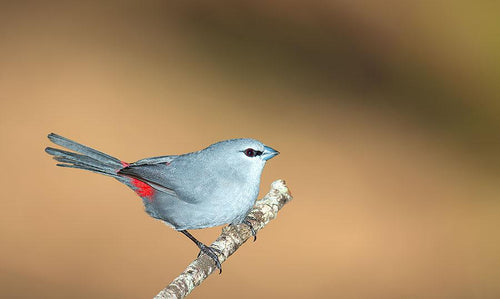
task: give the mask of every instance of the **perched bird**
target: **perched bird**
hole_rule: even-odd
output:
[[[279,152],[253,139],[234,139],[218,142],[202,150],[185,154],[146,158],[133,163],[127,163],[111,156],[58,135],[52,133],[47,136],[52,142],[74,152],[48,147],[44,150],[59,162],[56,166],[84,169],[112,177],[130,187],[142,198],[145,210],[151,217],[158,219],[185,235],[195,243],[199,249],[213,259],[217,268],[222,271],[220,262],[214,251],[218,251],[204,244],[191,235],[187,230],[204,228],[227,224],[245,223],[250,227],[255,239],[255,232],[246,217],[253,206],[258,196],[261,174],[267,160],[279,154]]]

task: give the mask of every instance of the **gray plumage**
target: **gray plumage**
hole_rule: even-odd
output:
[[[108,155],[52,133],[47,136],[52,142],[75,152],[47,147],[46,151],[58,161],[58,166],[84,169],[113,177],[133,189],[142,197],[146,212],[153,217],[161,220],[177,230],[196,229],[221,225],[229,223],[235,224],[243,222],[247,214],[254,204],[258,194],[261,174],[267,160],[278,154],[275,150],[254,139],[233,139],[219,142],[199,151],[185,154],[147,158],[128,164]]]

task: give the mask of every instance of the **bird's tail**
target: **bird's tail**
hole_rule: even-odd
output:
[[[125,183],[129,183],[126,179],[118,175],[117,172],[126,165],[118,159],[96,150],[78,143],[56,134],[52,133],[48,135],[49,140],[58,145],[70,150],[74,151],[74,152],[48,147],[44,150],[49,154],[52,155],[55,160],[59,162],[57,166],[83,169],[113,177]]]

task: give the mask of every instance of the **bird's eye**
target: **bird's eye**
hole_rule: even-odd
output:
[[[257,151],[251,148],[247,148],[249,149],[244,150],[244,154],[249,157],[253,157],[262,155],[262,152],[261,151]]]
[[[251,157],[255,157],[256,153],[254,152],[256,151],[250,148],[249,148],[244,151],[244,152],[246,156]]]

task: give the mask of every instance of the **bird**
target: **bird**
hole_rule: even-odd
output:
[[[131,188],[142,200],[146,213],[180,232],[194,242],[201,252],[210,257],[221,274],[223,269],[217,255],[220,251],[197,240],[188,230],[207,228],[226,224],[235,225],[243,223],[249,226],[255,241],[256,233],[247,216],[257,199],[262,171],[267,161],[279,154],[279,152],[257,140],[249,138],[230,139],[215,143],[201,150],[179,155],[169,155],[145,158],[132,163],[128,163],[97,150],[71,140],[51,132],[47,138],[53,143],[67,149],[65,150],[46,146],[45,151],[57,161],[56,166],[82,169],[112,177]]]

